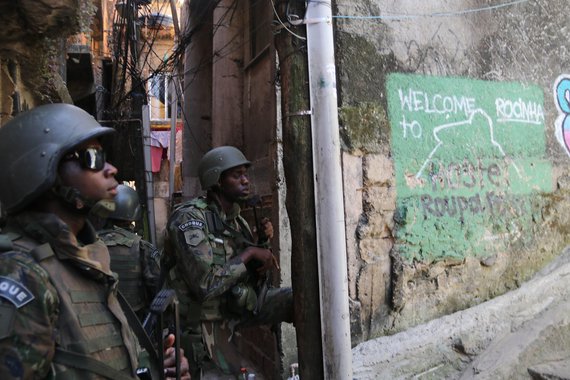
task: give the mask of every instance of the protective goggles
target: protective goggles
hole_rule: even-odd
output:
[[[82,168],[94,171],[99,171],[103,169],[105,165],[106,161],[106,155],[104,150],[100,147],[89,147],[83,149],[77,150],[68,154],[64,156],[64,160],[77,160]]]

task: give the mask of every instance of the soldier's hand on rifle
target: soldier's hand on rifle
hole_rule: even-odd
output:
[[[167,380],[176,380],[176,358],[174,345],[175,339],[175,334],[170,334],[165,338],[164,343],[165,350],[164,353],[164,364],[163,362],[164,372]],[[184,355],[183,349],[180,349],[180,355],[181,359],[180,364],[180,380],[190,380],[191,378],[189,371],[189,364],[187,359]]]
[[[261,220],[261,227],[265,236],[267,240],[271,240],[273,238],[274,232],[272,223],[269,218],[265,217],[264,216]]]
[[[257,224],[257,225],[253,227],[253,231],[256,236],[256,240],[258,244],[265,244],[271,241],[274,235],[274,231],[272,223],[269,218],[263,217]]]
[[[278,268],[277,262],[271,251],[267,249],[253,246],[251,246],[244,250],[241,254],[242,261],[247,265],[249,261],[255,260],[258,265],[256,265],[256,271],[259,273],[263,273],[270,269],[274,267]]]

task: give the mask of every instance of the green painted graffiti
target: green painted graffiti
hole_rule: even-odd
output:
[[[387,83],[388,111],[391,128],[391,147],[394,159],[397,193],[397,224],[395,249],[407,260],[433,261],[445,258],[487,255],[504,247],[511,239],[520,238],[531,222],[532,214],[531,200],[537,193],[552,192],[551,165],[546,158],[543,94],[539,87],[514,83],[494,82],[456,78],[446,78],[399,74],[390,74]]]

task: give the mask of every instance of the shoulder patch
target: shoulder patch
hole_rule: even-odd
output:
[[[205,222],[197,219],[192,219],[178,226],[179,230],[183,232],[188,230],[189,229],[203,229],[205,225]]]
[[[186,231],[184,234],[186,243],[191,246],[195,247],[203,241],[205,240],[206,236],[203,230],[192,230],[190,231]]]
[[[8,300],[18,308],[19,308],[30,302],[35,298],[29,290],[25,286],[14,280],[8,277],[0,276],[0,297],[4,298]]]
[[[150,257],[154,260],[159,260],[161,257],[161,251],[155,248],[151,251]]]

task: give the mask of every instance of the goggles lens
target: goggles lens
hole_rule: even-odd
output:
[[[69,154],[65,156],[64,160],[78,160],[82,168],[95,171],[99,171],[103,169],[105,165],[106,161],[106,157],[105,153],[103,149],[99,147],[91,147],[79,150],[78,150]]]

